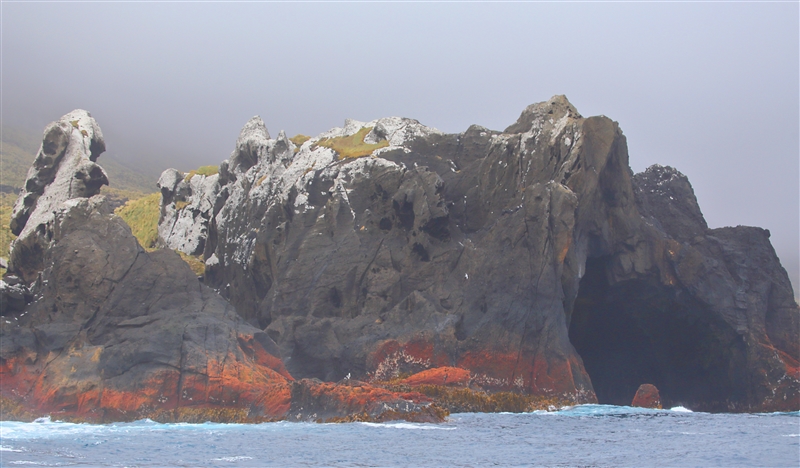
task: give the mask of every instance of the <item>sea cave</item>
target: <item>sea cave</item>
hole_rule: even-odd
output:
[[[664,407],[683,406],[694,410],[717,411],[732,410],[746,399],[745,359],[745,339],[727,324],[706,311],[704,307],[680,289],[667,287],[652,279],[637,279],[609,285],[607,272],[609,257],[588,258],[569,324],[569,339],[583,360],[600,404],[629,405],[640,383],[652,383],[659,389]]]

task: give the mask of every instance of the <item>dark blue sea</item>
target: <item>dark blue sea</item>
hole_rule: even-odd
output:
[[[317,424],[280,422],[255,425],[223,424],[160,424],[148,420],[105,425],[73,424],[41,419],[34,423],[0,422],[0,465],[5,466],[116,466],[141,467],[358,466],[713,466],[728,467],[741,466],[800,467],[800,412],[763,414],[720,414],[694,413],[682,408],[656,410],[600,405],[584,405],[555,411],[514,414],[453,414],[444,424],[384,423]]]

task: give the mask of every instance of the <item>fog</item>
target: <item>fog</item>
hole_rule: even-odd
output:
[[[313,135],[343,123],[345,118],[368,120],[393,115],[410,117],[446,132],[459,132],[476,123],[499,131],[514,122],[526,105],[564,93],[584,116],[604,114],[619,122],[628,140],[631,167],[638,172],[655,163],[674,166],[689,177],[710,226],[755,225],[770,229],[773,243],[797,290],[800,277],[800,72],[800,6],[796,3],[567,3],[302,3],[2,3],[2,97],[0,108],[3,126],[38,129],[76,107],[89,110],[103,128],[110,156],[155,176],[169,165],[185,170],[204,164],[216,164],[228,157],[241,127],[252,115],[261,115],[273,136],[280,131]]]

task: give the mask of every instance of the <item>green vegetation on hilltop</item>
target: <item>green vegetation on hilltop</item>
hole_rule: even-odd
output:
[[[161,193],[153,193],[143,197],[129,201],[123,206],[116,209],[115,213],[123,219],[130,227],[133,234],[142,246],[149,251],[155,250],[158,239],[158,224],[160,213]],[[201,258],[193,256],[177,251],[179,255],[190,267],[195,274],[199,276],[204,274],[205,265]],[[185,207],[187,202],[179,202]]]
[[[11,241],[17,237],[12,234],[10,228],[10,221],[12,209],[17,197],[15,194],[5,193],[0,193],[0,257],[7,258]],[[0,267],[0,276],[5,275],[5,269]]]
[[[295,153],[299,151],[299,149],[302,145],[304,143],[310,139],[312,137],[302,134],[298,134],[288,139],[291,141],[296,145],[295,152]]]
[[[176,251],[184,262],[188,264],[193,272],[198,276],[202,276],[205,271],[205,264],[201,258],[186,254],[180,251]]]
[[[196,175],[209,176],[217,174],[219,169],[218,166],[209,165],[207,166],[202,166],[187,173],[184,180],[188,182],[190,180]]]
[[[365,143],[364,139],[368,133],[372,130],[372,127],[366,127],[361,129],[353,135],[323,139],[315,143],[319,146],[326,147],[332,149],[338,153],[340,159],[357,158],[370,155],[375,150],[389,146],[389,143],[386,139],[374,144]]]
[[[146,250],[154,250],[158,237],[157,227],[160,214],[160,207],[161,193],[153,193],[135,200],[130,200],[124,205],[116,209],[115,213],[121,217],[131,228],[132,232],[139,242]]]

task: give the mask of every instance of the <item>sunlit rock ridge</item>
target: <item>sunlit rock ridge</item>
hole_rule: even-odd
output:
[[[756,411],[800,409],[800,315],[788,278],[769,241],[769,231],[751,227],[709,229],[686,177],[673,168],[654,166],[635,176],[629,168],[626,140],[618,124],[605,116],[583,118],[563,95],[526,108],[517,121],[502,132],[474,126],[459,134],[445,134],[411,119],[387,118],[365,123],[349,120],[343,126],[309,139],[288,138],[282,131],[274,140],[258,116],[246,123],[228,160],[222,162],[216,175],[191,177],[171,169],[160,177],[161,198],[160,244],[204,258],[204,282],[229,301],[241,317],[274,340],[289,374],[334,382],[347,376],[379,382],[439,367],[467,370],[471,388],[558,397],[573,402],[629,404],[641,383],[657,385],[663,404],[710,410]]]

